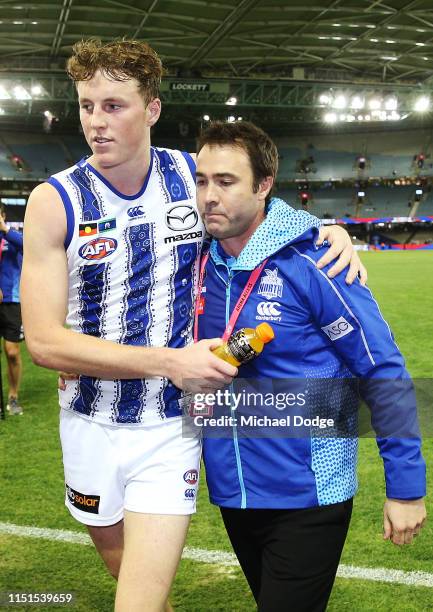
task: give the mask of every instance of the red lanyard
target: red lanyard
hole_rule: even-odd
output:
[[[237,320],[248,298],[268,260],[266,258],[260,265],[253,270],[238,300],[231,315],[221,340],[225,341],[229,338],[235,326]],[[209,250],[202,258],[200,264],[200,270],[194,316],[194,342],[198,342],[198,319],[199,303],[203,286],[205,270],[209,257]]]

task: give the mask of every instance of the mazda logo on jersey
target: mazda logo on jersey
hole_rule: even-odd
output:
[[[184,232],[194,227],[198,221],[198,213],[191,205],[178,205],[167,211],[165,220],[168,228],[174,231],[179,231]]]
[[[92,240],[81,246],[79,250],[79,256],[84,259],[89,260],[99,260],[104,258],[112,254],[117,248],[117,241],[112,238],[97,238]]]

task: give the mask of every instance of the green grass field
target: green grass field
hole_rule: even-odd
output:
[[[25,354],[25,369],[21,397],[26,413],[21,417],[10,417],[0,424],[0,522],[26,526],[84,531],[71,517],[63,506],[64,488],[58,434],[58,411],[55,373],[34,367]],[[73,610],[107,612],[113,608],[115,585],[91,546],[0,534],[0,591],[72,591],[77,596]],[[433,256],[430,252],[407,253],[363,253],[363,259],[369,269],[369,284],[394,332],[398,343],[406,357],[409,370],[414,377],[426,378],[431,376],[433,368],[433,290],[432,286]],[[398,548],[382,540],[382,507],[384,496],[382,467],[372,438],[361,441],[359,474],[360,485],[349,535],[341,563],[368,568],[385,568],[433,573],[433,529],[429,522],[414,545]],[[176,610],[185,612],[226,611],[250,611],[256,608],[239,568],[182,560],[171,598]],[[330,611],[401,612],[433,610],[433,588],[354,579],[337,578],[329,606]],[[205,483],[201,480],[198,515],[194,516],[187,545],[212,550],[231,551],[216,509],[208,503]],[[432,439],[425,439],[424,453],[429,465],[433,462]],[[42,608],[13,607],[18,610]]]

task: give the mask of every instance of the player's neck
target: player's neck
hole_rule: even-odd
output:
[[[266,215],[262,214],[251,224],[247,230],[238,236],[222,239],[219,241],[222,247],[227,254],[233,257],[237,258],[243,249],[249,241],[251,237],[254,233],[259,225],[263,222]]]
[[[115,165],[106,165],[98,163],[98,159],[93,155],[89,158],[89,162],[116,190],[125,195],[131,196],[136,194],[141,190],[149,169],[151,158],[151,154],[150,145],[148,147],[129,160]]]

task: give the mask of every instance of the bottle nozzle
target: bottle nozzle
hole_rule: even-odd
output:
[[[264,345],[274,339],[275,335],[273,329],[269,324],[264,322],[264,323],[259,324],[256,328],[256,332],[257,336],[263,341]]]

